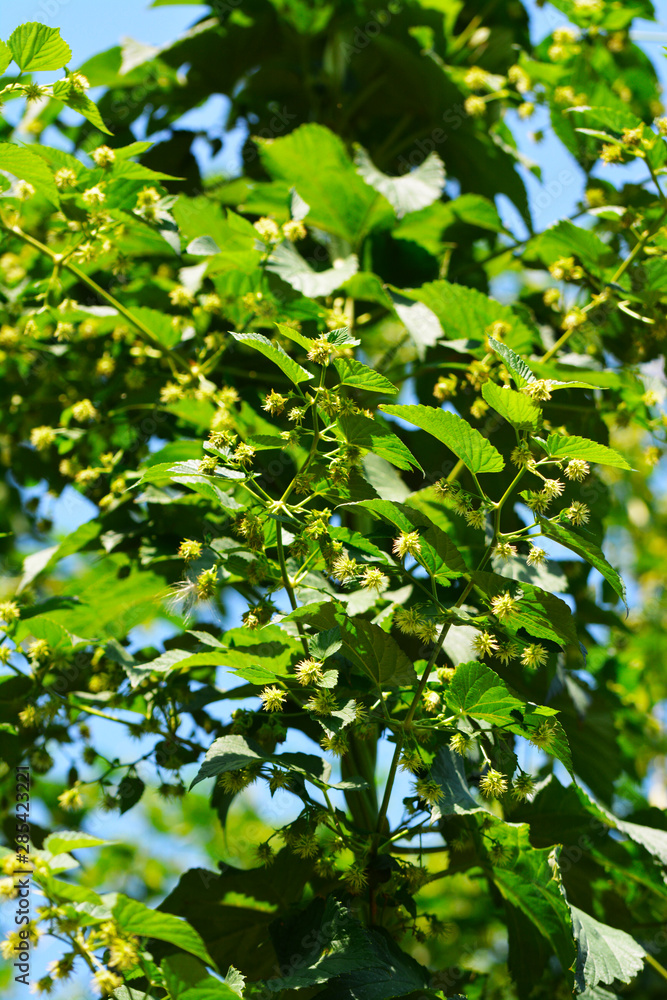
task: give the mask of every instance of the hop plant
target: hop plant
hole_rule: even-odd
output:
[[[451,749],[459,755],[463,756],[473,749],[476,743],[475,737],[473,735],[460,731],[458,731],[450,737],[449,745]]]
[[[547,560],[547,556],[544,549],[533,545],[531,545],[527,560],[527,565],[532,566],[536,566],[543,565]]]
[[[269,712],[276,712],[281,710],[287,698],[287,693],[275,685],[264,687],[259,696],[265,710]]]
[[[421,553],[421,546],[419,531],[412,531],[410,532],[402,531],[396,539],[394,539],[392,546],[392,551],[402,559],[408,554],[415,557]]]
[[[202,544],[196,540],[188,539],[184,539],[180,544],[178,552],[178,555],[187,562],[193,561],[199,558],[202,553]]]
[[[425,778],[421,778],[416,782],[415,789],[418,796],[430,805],[435,805],[443,797],[444,793],[442,788],[438,782],[425,776]]]
[[[323,662],[319,660],[309,657],[296,664],[295,671],[295,675],[300,685],[305,686],[316,684],[322,681],[323,677]]]
[[[477,655],[484,657],[492,654],[498,650],[498,641],[487,631],[477,632],[472,641],[472,645],[474,650]]]
[[[529,799],[534,792],[536,786],[534,778],[528,773],[521,771],[514,779],[512,785],[512,790],[514,797],[520,800],[524,800]]]
[[[380,571],[377,567],[368,567],[361,575],[360,585],[365,589],[375,591],[379,593],[387,588],[389,584],[389,580],[387,576]]]
[[[524,648],[520,658],[523,665],[533,669],[543,666],[548,661],[548,654],[546,649],[540,644],[535,643],[529,645]]]
[[[586,504],[575,500],[565,511],[565,515],[573,525],[578,526],[588,523],[590,516],[590,510]]]
[[[507,780],[502,773],[491,767],[490,766],[480,780],[479,786],[480,790],[485,797],[492,798],[498,798],[505,794],[507,790]]]
[[[519,606],[519,602],[511,596],[509,592],[505,592],[492,598],[491,603],[491,607],[493,614],[497,617],[499,621],[503,622],[511,618]]]
[[[586,478],[590,470],[589,464],[585,461],[580,459],[574,459],[569,461],[564,471],[565,476],[569,479],[579,482]]]

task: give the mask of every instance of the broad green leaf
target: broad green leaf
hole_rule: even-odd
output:
[[[435,781],[440,785],[443,795],[434,806],[432,811],[431,822],[436,822],[444,816],[459,815],[488,811],[485,806],[478,803],[471,794],[466,776],[463,758],[448,747],[443,745],[438,751],[429,771],[429,778]]]
[[[355,160],[358,172],[364,181],[385,197],[393,207],[398,217],[427,207],[440,197],[445,183],[445,170],[443,162],[435,152],[431,152],[417,168],[402,176],[392,177],[380,171],[373,163],[365,149],[357,144],[355,151]]]
[[[72,88],[65,79],[54,86],[53,97],[62,102],[80,114],[101,131],[107,134],[112,134],[106,125],[97,106],[87,95]]]
[[[11,62],[12,60],[12,53],[8,45],[4,41],[0,40],[0,74],[3,74]]]
[[[380,224],[389,224],[394,218],[393,210],[386,200],[361,179],[341,138],[323,125],[309,123],[298,126],[287,135],[278,138],[256,140],[262,164],[271,177],[297,189],[301,198],[309,205],[308,226],[342,238],[355,248],[364,235]]]
[[[153,660],[141,664],[123,665],[133,688],[139,684],[153,673],[161,674],[166,677],[174,671],[183,671],[195,669],[206,666],[220,666],[223,658],[219,652],[194,653],[180,649],[170,649]],[[276,675],[270,675],[272,679]]]
[[[180,195],[173,208],[172,213],[180,232],[188,243],[199,239],[204,232],[220,249],[208,262],[207,274],[217,274],[234,270],[238,279],[242,275],[249,275],[255,272],[262,256],[255,247],[257,240],[257,234],[250,222],[230,209],[226,210],[209,197],[204,196],[190,197]],[[251,290],[249,285],[243,291]]]
[[[409,404],[404,405],[382,404],[379,408],[386,414],[398,417],[421,428],[446,445],[466,466],[472,473],[493,472],[501,471],[505,464],[501,455],[493,445],[477,430],[473,428],[462,418],[454,413],[430,406]]]
[[[6,142],[0,142],[0,170],[6,171],[18,178],[29,182],[34,187],[36,192],[40,194],[55,206],[60,207],[60,196],[51,171],[40,156],[33,153],[29,148]]]
[[[281,335],[300,345],[307,352],[311,349],[313,342],[312,338],[306,337],[298,330],[285,324],[277,323],[275,324]]]
[[[577,436],[567,436],[556,434],[550,434],[546,442],[545,450],[551,457],[567,459],[580,459],[590,462],[614,467],[626,470],[631,470],[631,466],[627,463],[626,459],[615,450],[598,442]]]
[[[353,359],[341,358],[335,358],[334,363],[342,384],[368,391],[395,395],[399,390],[395,385],[378,372],[360,362]]]
[[[359,617],[351,617],[331,600],[301,606],[286,616],[286,620],[308,623],[321,632],[338,629],[345,655],[365,673],[381,688],[413,684],[416,677],[412,662],[393,638],[378,625]]]
[[[527,384],[537,380],[535,376],[527,364],[510,348],[505,344],[490,337],[489,342],[491,347],[502,359],[506,367],[512,376],[518,388],[521,388]]]
[[[423,991],[428,980],[428,972],[413,959],[399,949],[389,936],[363,927],[340,902],[329,895],[324,912],[303,947],[300,962],[287,964],[285,975],[264,981],[263,987],[272,993],[308,988],[327,983],[328,987],[317,995],[328,1000],[387,1000]]]
[[[441,279],[423,284],[417,289],[392,289],[409,300],[415,300],[421,303],[435,315],[448,341],[461,339],[480,342],[475,346],[482,347],[493,332],[493,323],[500,322],[505,325],[504,339],[516,350],[521,352],[530,350],[537,337],[536,332],[509,307],[473,288]]]
[[[552,953],[558,957],[563,971],[572,986],[572,974],[569,970],[574,966],[575,950],[570,912],[561,887],[561,880],[557,862],[558,849],[536,849],[530,843],[530,827],[526,824],[510,824],[498,822],[492,826],[492,836],[503,848],[502,860],[492,866],[492,879],[508,907],[518,910],[529,920],[548,944]]]
[[[44,841],[44,848],[49,851],[54,855],[70,852],[74,850],[89,847],[96,847],[110,842],[93,836],[80,831],[60,831],[62,832],[50,834]]]
[[[169,956],[162,960],[161,967],[170,995],[178,1000],[183,1000],[184,996],[191,1000],[217,1000],[233,1000],[234,995],[241,995],[233,992],[230,986],[221,982],[210,975],[203,963],[191,955],[179,952]]]
[[[205,965],[192,955],[188,955],[183,952],[179,951],[162,959],[161,967],[165,982],[170,995],[178,1000],[182,993],[209,977],[209,973]]]
[[[210,236],[201,236],[191,241],[186,248],[187,253],[195,255],[211,255],[219,253],[220,249],[216,243]]]
[[[192,987],[183,992],[178,995],[178,1000],[237,1000],[239,995],[233,990],[227,984],[216,979],[212,975],[207,977]]]
[[[627,605],[625,587],[622,579],[619,574],[609,563],[594,539],[590,537],[580,529],[576,531],[559,523],[538,516],[541,534],[558,542],[567,548],[577,553],[601,573],[621,600]]]
[[[141,306],[132,308],[132,313],[149,331],[159,345],[167,349],[175,347],[181,339],[181,331],[173,322],[173,317],[156,309]]]
[[[341,637],[346,655],[372,679],[379,689],[413,684],[416,678],[414,668],[410,660],[393,638],[378,625],[354,616],[341,622]]]
[[[457,665],[454,675],[445,692],[448,709],[461,715],[483,720],[497,726],[501,726],[513,723],[515,719],[511,712],[522,711],[525,707],[524,702],[512,695],[504,682],[491,668],[480,662],[474,661]]]
[[[421,466],[404,442],[383,423],[376,419],[370,418],[362,414],[352,414],[339,417],[338,424],[346,440],[351,444],[363,448],[384,459],[399,469],[406,470],[416,467],[422,471]]]
[[[139,777],[130,775],[125,775],[119,784],[117,789],[116,796],[119,802],[119,809],[121,816],[139,802],[145,788],[145,784]]]
[[[596,987],[600,983],[610,985],[616,981],[627,984],[642,970],[646,954],[643,947],[624,931],[612,927],[598,921],[575,906],[571,906],[572,922],[577,945],[577,957],[575,974],[577,990],[581,993],[584,989]]]
[[[489,598],[507,592],[519,602],[510,619],[503,623],[505,628],[514,633],[523,628],[532,636],[539,639],[547,639],[560,644],[578,644],[575,622],[569,606],[561,599],[528,582],[511,580],[498,574],[482,571],[474,571],[473,576],[474,581]]]
[[[332,267],[321,271],[314,270],[291,243],[282,243],[275,247],[269,258],[266,267],[293,288],[309,298],[325,297],[330,295],[358,271],[358,259],[354,254],[335,260]]]
[[[601,133],[601,138],[621,141],[624,130],[642,128],[643,122],[628,109],[613,108],[597,106],[593,107],[581,105],[568,109],[568,114],[572,115],[573,121],[577,127],[577,131],[593,135]]]
[[[138,990],[124,985],[114,990],[110,995],[115,1000],[154,1000],[155,996],[153,992],[146,993],[144,989]]]
[[[238,770],[252,763],[256,763],[267,759],[263,750],[253,741],[248,741],[240,735],[231,735],[218,738],[209,748],[197,774],[191,783],[190,788],[209,777],[217,776],[226,772]]]
[[[416,301],[407,295],[392,291],[391,298],[395,311],[405,327],[414,345],[420,360],[424,358],[428,347],[434,346],[441,339],[443,332],[440,322],[433,310],[420,301]]]
[[[542,414],[541,409],[535,401],[529,397],[508,387],[503,388],[488,380],[482,386],[482,395],[486,402],[517,429],[524,430],[537,431],[542,421]]]
[[[298,364],[280,347],[272,343],[269,339],[258,333],[238,333],[232,332],[232,335],[237,342],[248,345],[272,361],[296,384],[313,378],[312,374]]]
[[[60,29],[51,27],[39,22],[28,22],[17,27],[8,39],[8,46],[14,59],[23,72],[46,71],[56,70],[65,66],[71,61],[72,55],[70,47],[60,36]]]
[[[416,559],[434,575],[444,578],[458,576],[467,573],[465,561],[447,533],[431,521],[426,513],[408,505],[382,499],[373,499],[357,502],[355,506],[368,510],[373,516],[389,522],[400,531],[410,532],[416,529],[419,533],[422,548]]]
[[[338,347],[347,345],[354,346],[360,345],[360,341],[353,336],[349,328],[347,326],[328,331],[325,335],[328,341]]]
[[[569,220],[561,220],[530,241],[527,252],[531,256],[535,255],[545,264],[551,264],[561,257],[567,258],[572,257],[587,270],[596,275],[603,275],[607,268],[617,266],[615,253],[591,230],[579,227]]]
[[[152,909],[140,902],[120,894],[112,908],[114,918],[125,932],[136,936],[153,938],[173,944],[185,951],[196,956],[209,965],[214,964],[201,937],[195,929],[186,922],[171,914]]]

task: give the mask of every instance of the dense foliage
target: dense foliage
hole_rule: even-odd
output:
[[[0,148],[0,356],[4,590],[0,604],[0,739],[6,909],[16,906],[19,853],[28,850],[37,892],[28,938],[51,935],[63,949],[36,989],[71,998],[70,975],[85,971],[98,993],[126,1000],[465,998],[523,1000],[663,997],[667,972],[667,821],[662,810],[666,513],[659,494],[665,438],[663,344],[667,326],[667,131],[654,66],[628,35],[635,17],[652,18],[650,1],[554,0],[552,34],[534,45],[520,0],[479,5],[461,0],[393,0],[380,11],[365,0],[213,0],[209,16],[160,50],[126,42],[71,71],[72,53],[56,29],[30,22],[0,43],[0,98],[23,102],[20,128],[3,121]],[[541,230],[521,179],[527,165],[510,128],[536,115],[578,161],[586,192],[575,216]],[[246,125],[241,176],[201,177],[192,144],[217,152]],[[29,763],[39,819],[17,837],[15,767]],[[178,126],[182,116],[214,95],[227,95],[230,112],[204,133]],[[211,859],[209,869],[162,860],[151,848],[164,833]],[[114,830],[141,814],[146,842],[105,843],[103,810]],[[2,946],[8,985],[20,932],[13,928]],[[511,303],[490,294],[500,276],[511,279]],[[516,233],[500,218],[498,197],[513,205]],[[114,725],[117,756],[101,744]]]

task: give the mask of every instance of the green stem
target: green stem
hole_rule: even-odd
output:
[[[411,726],[413,717],[424,690],[429,677],[452,623],[444,624],[427,665],[423,673],[417,690],[409,707],[402,725],[402,731],[397,735],[395,750],[393,755],[376,826],[376,831],[374,843],[375,852],[387,813],[396,776],[399,761],[405,740],[405,731]],[[473,582],[471,578],[454,606],[456,608],[463,604],[473,587]]]
[[[176,352],[162,345],[154,333],[123,304],[99,285],[81,269],[67,259],[67,254],[61,255],[53,252],[50,248],[22,230],[17,226],[10,226],[3,222],[0,226],[8,233],[17,237],[37,250],[52,261],[56,266],[64,268],[80,281],[84,283],[102,299],[108,303],[121,315],[132,324],[144,340],[159,349],[161,353],[176,360],[185,370],[189,370],[189,366],[186,360]]]
[[[293,611],[298,607],[292,584],[287,570],[282,535],[282,527],[280,521],[276,520],[276,541],[278,560],[280,567],[283,584]],[[297,622],[297,626],[300,636],[301,643],[305,654],[308,656],[309,652],[307,639],[303,631],[301,623]]]
[[[660,976],[667,980],[667,969],[660,963],[648,952],[646,952],[646,959],[653,968],[658,972]]]
[[[667,213],[667,203],[659,187],[660,194],[665,208],[655,223],[644,232],[629,254],[621,263],[607,284],[611,285],[616,284],[625,271],[641,252],[647,243],[661,226]],[[567,341],[578,327],[573,327],[565,332],[547,352],[540,358],[540,364],[550,360]],[[592,307],[592,302],[583,310],[586,311]]]

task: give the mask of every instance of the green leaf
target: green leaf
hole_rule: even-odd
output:
[[[187,253],[195,255],[211,255],[219,253],[220,249],[215,241],[209,236],[202,236],[196,238],[189,243],[186,248]]]
[[[510,348],[505,344],[490,337],[489,342],[491,347],[502,359],[506,367],[512,376],[518,388],[521,388],[531,382],[537,381],[536,377],[526,363]]]
[[[116,988],[111,995],[115,1000],[154,1000],[155,994],[150,992],[148,993],[143,989],[139,990],[123,985],[123,986]]]
[[[0,142],[0,169],[32,184],[36,191],[58,208],[60,204],[60,196],[51,171],[40,156],[33,153],[26,147],[6,142]]]
[[[550,434],[545,447],[548,455],[555,458],[580,459],[591,462],[631,471],[631,467],[623,456],[619,454],[616,450],[592,440],[576,436],[567,436],[556,434]]]
[[[367,232],[380,224],[386,224],[394,219],[394,213],[387,201],[364,182],[357,172],[342,139],[323,125],[308,123],[299,126],[281,138],[256,140],[262,164],[271,177],[297,189],[301,198],[311,207],[308,216],[308,226],[339,237],[355,247]]]
[[[572,976],[571,970],[575,960],[575,949],[570,911],[561,888],[560,874],[557,863],[558,849],[535,849],[530,842],[530,827],[526,824],[510,824],[498,822],[493,825],[491,835],[503,849],[502,861],[492,865],[492,879],[508,907],[519,911],[523,917],[527,918],[549,945],[551,950],[559,959],[563,971],[571,986]],[[523,942],[519,939],[518,946],[523,948]],[[526,956],[518,955],[519,962]]]
[[[609,563],[601,550],[592,537],[580,529],[576,531],[560,523],[537,516],[542,535],[552,539],[579,555],[599,571],[618,596],[627,606],[625,586],[619,574]]]
[[[409,404],[403,405],[381,404],[380,409],[389,415],[398,417],[419,427],[446,445],[466,466],[473,473],[501,471],[505,465],[503,458],[494,446],[477,430],[471,427],[463,418],[448,411],[429,406]]]
[[[417,678],[411,661],[392,637],[379,626],[360,618],[344,618],[341,624],[341,636],[346,655],[372,679],[379,689],[413,684]]]
[[[12,59],[12,53],[9,47],[4,41],[0,40],[0,74],[4,74]]]
[[[602,275],[607,266],[617,266],[615,252],[593,232],[578,226],[568,220],[561,220],[541,234],[534,238],[529,245],[529,253],[537,255],[542,262],[549,265],[559,258],[572,256],[588,270],[594,274]]]
[[[486,807],[478,803],[471,794],[466,776],[463,758],[445,745],[439,749],[429,771],[429,778],[435,781],[439,784],[443,794],[433,808],[431,819],[432,824],[445,816],[462,815],[479,812],[487,812]]]
[[[558,597],[528,582],[511,580],[497,574],[483,571],[475,571],[472,576],[476,584],[491,598],[508,591],[519,603],[508,622],[504,623],[506,629],[514,633],[523,628],[532,636],[539,639],[547,639],[562,645],[569,644],[578,645],[578,641],[574,618],[568,605]]]
[[[145,788],[144,782],[137,776],[126,775],[119,784],[116,795],[119,802],[119,808],[121,816],[139,802]]]
[[[479,342],[478,346],[485,344],[495,322],[503,322],[508,329],[503,338],[517,351],[528,351],[536,340],[537,334],[509,307],[473,288],[441,279],[423,284],[418,289],[392,289],[408,299],[420,302],[434,314],[448,340],[464,339]]]
[[[403,997],[418,990],[422,992],[428,980],[428,974],[425,969],[398,948],[388,935],[364,928],[337,899],[329,896],[323,913],[309,934],[299,963],[286,963],[286,974],[266,981],[262,984],[268,992],[276,993],[285,990],[298,990],[328,983],[328,987],[317,995],[328,1000],[349,1000],[353,997],[359,1000],[388,1000],[395,997]]]
[[[83,93],[74,89],[66,79],[54,85],[53,92],[54,99],[58,100],[79,113],[101,131],[109,135],[112,134],[104,122],[100,112],[94,102]]]
[[[191,789],[202,780],[228,772],[238,770],[252,763],[256,763],[267,759],[266,755],[259,745],[239,735],[231,735],[218,738],[209,748],[197,774],[190,785]]]
[[[148,329],[159,345],[168,349],[176,346],[181,338],[181,332],[173,323],[170,315],[148,307],[137,306],[132,309],[133,315]]]
[[[238,996],[242,996],[246,981],[246,977],[237,969],[233,966],[230,966],[225,977],[225,982]]]
[[[54,855],[71,852],[73,850],[89,847],[95,847],[106,844],[110,842],[93,836],[80,831],[62,831],[62,832],[50,834],[44,841],[44,848],[49,851]]]
[[[385,197],[393,207],[398,217],[427,207],[440,197],[445,183],[445,170],[443,162],[435,152],[431,152],[417,168],[400,177],[392,177],[380,171],[373,163],[365,149],[357,144],[355,151],[355,160],[358,172],[364,181]]]
[[[237,1000],[239,995],[226,984],[209,975],[204,979],[184,992],[178,994],[178,1000]]]
[[[642,969],[646,954],[643,947],[625,932],[602,923],[574,906],[570,906],[577,945],[577,956],[575,977],[577,990],[581,993],[584,989],[596,987],[600,982],[609,985],[616,981],[628,984]]]
[[[314,270],[291,243],[282,243],[275,247],[270,256],[266,266],[267,270],[275,274],[293,288],[309,298],[325,297],[331,295],[358,271],[358,257],[352,254],[335,261],[332,267],[321,271]]]
[[[70,47],[60,36],[60,29],[50,27],[39,22],[28,22],[17,27],[8,39],[8,46],[14,59],[23,72],[58,70],[71,61],[72,55]]]
[[[248,345],[272,361],[296,384],[313,378],[312,374],[298,364],[280,347],[274,344],[260,333],[238,333],[232,332],[232,335],[237,342]]]
[[[173,944],[185,951],[196,956],[209,965],[214,964],[201,937],[195,929],[186,922],[171,914],[151,909],[138,901],[119,894],[117,901],[112,908],[113,915],[121,928],[127,933],[142,937],[153,938]]]
[[[399,390],[395,385],[382,375],[371,368],[356,360],[344,358],[335,358],[334,363],[340,378],[340,383],[367,391],[390,394],[395,395]]]
[[[399,469],[409,470],[414,466],[422,471],[420,464],[402,440],[388,428],[385,424],[361,414],[351,414],[339,417],[338,424],[346,440],[351,444],[368,450],[386,460]]]
[[[525,707],[524,702],[510,693],[505,683],[491,668],[480,662],[473,661],[458,665],[445,693],[448,709],[462,716],[468,716],[486,721],[493,725],[502,726],[515,722],[512,711],[522,711]]]
[[[468,571],[465,561],[447,533],[431,521],[426,513],[409,505],[382,499],[373,499],[358,502],[353,505],[367,510],[375,517],[387,521],[401,531],[409,532],[417,529],[420,535],[421,550],[417,557],[418,562],[423,565],[435,576],[442,580],[462,575]]]
[[[407,290],[405,295],[392,290],[391,298],[395,311],[405,327],[421,361],[425,356],[427,348],[435,345],[441,339],[443,331],[439,320],[433,311],[420,301],[414,301],[412,295],[408,295]]]
[[[246,979],[232,966],[226,976],[224,983],[210,975],[200,961],[191,955],[185,955],[179,952],[162,960],[162,968],[169,993],[176,1000],[232,1000],[243,995],[243,989]]]
[[[536,432],[542,423],[542,413],[538,404],[529,397],[508,387],[502,388],[495,383],[488,381],[482,385],[482,395],[486,402],[517,429]]]

